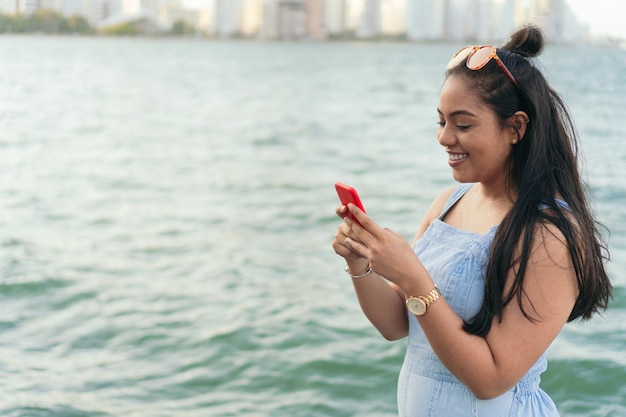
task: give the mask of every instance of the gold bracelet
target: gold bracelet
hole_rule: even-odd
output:
[[[368,266],[366,270],[363,274],[357,275],[353,275],[349,272],[348,265],[345,266],[344,270],[348,276],[349,275],[352,279],[359,279],[364,277],[372,273],[374,273],[373,272],[372,268],[371,268],[368,263]]]

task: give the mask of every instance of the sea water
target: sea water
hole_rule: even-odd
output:
[[[396,415],[395,388],[407,341],[386,342],[361,314],[351,284],[330,244],[338,223],[333,182],[342,181],[356,186],[372,218],[411,240],[428,205],[443,188],[453,184],[445,154],[436,139],[438,93],[447,59],[463,45],[441,44],[228,42],[224,41],[24,36],[0,37],[0,414],[7,416],[150,416],[327,417]],[[585,175],[599,220],[607,226],[612,258],[609,268],[616,292],[609,311],[587,323],[569,323],[552,346],[542,386],[555,400],[563,416],[624,417],[626,405],[626,52],[613,47],[548,47],[539,64],[568,104],[580,132]]]

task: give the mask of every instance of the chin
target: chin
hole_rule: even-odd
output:
[[[452,175],[454,180],[460,183],[471,183],[476,182],[476,180],[465,175],[461,175],[460,173],[453,171]]]

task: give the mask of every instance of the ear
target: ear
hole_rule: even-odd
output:
[[[509,124],[512,128],[512,136],[511,143],[515,144],[523,139],[526,131],[527,125],[530,121],[528,115],[522,111],[518,111],[511,116],[509,120]]]

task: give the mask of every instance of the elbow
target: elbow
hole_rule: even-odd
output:
[[[399,331],[385,331],[381,329],[379,329],[380,334],[382,335],[384,339],[391,342],[399,340],[405,338],[408,334],[407,332]]]
[[[482,400],[490,400],[498,397],[502,395],[511,389],[511,386],[494,383],[488,384],[484,381],[477,381],[473,386],[467,385],[467,386],[477,399]]]
[[[473,393],[478,400],[491,400],[503,394],[505,392],[500,392],[484,390],[472,390]]]

